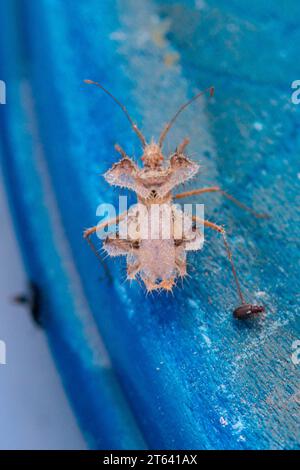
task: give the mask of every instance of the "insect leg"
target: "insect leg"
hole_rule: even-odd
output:
[[[181,154],[183,154],[186,147],[189,143],[189,138],[185,138],[182,142],[178,147],[176,151],[176,153]]]
[[[102,267],[104,266],[103,260],[102,259],[98,252],[96,247],[90,237],[94,231],[93,232],[91,231],[92,229],[89,229],[84,233],[84,237],[86,240],[91,249],[99,261]],[[95,228],[97,229],[97,227],[92,227]]]
[[[205,227],[210,228],[220,233],[221,233],[228,258],[230,263],[238,294],[242,305],[234,310],[234,316],[239,319],[243,318],[247,318],[253,315],[264,311],[264,307],[250,304],[246,304],[240,285],[235,267],[233,260],[232,253],[229,244],[227,240],[225,229],[212,222],[205,220],[203,220],[195,216],[192,217],[194,222],[203,223]]]
[[[123,213],[118,216],[111,219],[109,219],[97,225],[85,230],[83,236],[86,239],[92,235],[94,233],[103,229],[104,228],[117,223],[123,219],[124,219],[127,214],[127,211],[124,211]]]
[[[122,148],[119,144],[115,144],[115,146],[114,146],[116,151],[121,154],[122,158],[129,158],[125,151]]]
[[[175,199],[180,199],[186,197],[212,192],[219,192],[219,193],[242,209],[250,213],[255,217],[258,218],[262,218],[266,219],[269,218],[269,215],[255,212],[254,210],[238,200],[217,186],[212,186],[214,187],[209,187],[198,189],[197,189],[182,193],[180,193],[174,196]]]
[[[124,212],[118,216],[112,219],[107,220],[102,223],[85,230],[83,234],[83,238],[86,239],[87,242],[94,253],[100,262],[102,267],[103,265],[103,261],[96,248],[90,237],[91,237],[91,235],[104,228],[110,225],[117,223],[121,220],[127,215],[127,211]]]

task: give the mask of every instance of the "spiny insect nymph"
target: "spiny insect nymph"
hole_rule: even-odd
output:
[[[154,204],[159,207],[159,225],[165,225],[165,213],[162,208],[169,207],[171,215],[171,223],[170,238],[164,239],[159,236],[154,239],[128,235],[125,239],[118,236],[107,236],[103,244],[104,248],[110,256],[126,255],[127,261],[127,279],[141,279],[146,287],[147,291],[163,290],[170,291],[174,286],[178,278],[183,277],[187,274],[186,263],[186,251],[202,249],[203,235],[195,224],[202,224],[207,227],[218,232],[222,237],[231,267],[241,305],[234,310],[234,317],[239,318],[247,318],[264,311],[262,306],[247,304],[242,293],[224,228],[207,220],[201,220],[196,216],[190,215],[190,223],[179,238],[175,236],[177,226],[186,217],[173,201],[182,198],[212,192],[218,192],[243,209],[251,213],[256,217],[261,218],[266,216],[255,212],[217,186],[201,188],[178,194],[173,194],[174,188],[192,178],[199,171],[199,166],[185,155],[185,150],[190,140],[185,139],[168,159],[164,158],[162,151],[163,142],[168,132],[180,113],[195,100],[208,91],[212,97],[214,91],[213,86],[199,93],[180,107],[174,116],[165,127],[156,144],[153,140],[149,145],[142,133],[133,121],[124,105],[99,83],[85,79],[85,83],[96,85],[112,98],[123,111],[141,142],[143,149],[142,159],[143,167],[138,167],[119,145],[115,145],[115,149],[119,152],[122,158],[107,171],[104,176],[107,182],[111,185],[129,189],[136,193],[138,202],[142,204],[147,208],[151,208]],[[111,219],[85,230],[84,237],[89,243],[93,250],[98,254],[90,239],[91,235],[108,227],[125,221],[130,226],[134,226],[136,235],[141,221],[141,215],[136,208],[124,212],[115,218]],[[151,225],[149,212],[144,216]]]

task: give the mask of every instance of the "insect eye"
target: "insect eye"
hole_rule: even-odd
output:
[[[157,198],[157,194],[156,190],[151,190],[151,196],[155,198],[156,196]]]

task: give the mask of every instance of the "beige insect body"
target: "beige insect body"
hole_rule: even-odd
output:
[[[186,251],[199,250],[203,244],[203,236],[197,228],[193,226],[192,216],[185,215],[173,202],[172,190],[177,186],[189,180],[198,172],[199,166],[177,151],[172,155],[166,165],[159,146],[155,142],[146,146],[142,159],[145,168],[139,168],[130,158],[125,157],[105,173],[104,177],[109,184],[132,190],[137,194],[138,206],[128,211],[121,222],[127,225],[128,232],[126,240],[108,236],[104,242],[104,248],[110,256],[127,255],[127,274],[129,279],[135,279],[138,275],[146,287],[147,291],[163,289],[171,290],[177,278],[186,276]],[[141,235],[141,227],[145,229]]]

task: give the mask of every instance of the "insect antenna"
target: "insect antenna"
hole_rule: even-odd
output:
[[[209,92],[211,98],[214,94],[214,87],[210,87],[202,91],[197,94],[192,98],[181,106],[173,117],[165,127],[161,134],[159,138],[158,144],[160,148],[162,147],[164,139],[172,126],[181,112],[193,102],[201,96],[206,93]]]
[[[126,116],[133,130],[137,135],[141,141],[143,148],[146,146],[146,142],[145,138],[142,133],[138,128],[129,114],[125,106],[110,92],[103,86],[99,83],[91,80],[85,80],[83,81],[87,84],[91,84],[95,85],[104,91],[107,95],[111,97],[114,101],[122,110]]]

